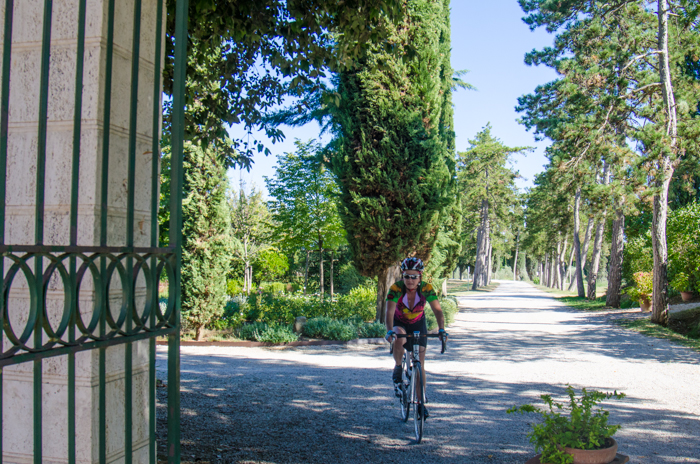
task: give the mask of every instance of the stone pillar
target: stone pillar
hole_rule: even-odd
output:
[[[15,0],[11,59],[5,243],[9,245],[34,245],[39,106],[44,0]],[[62,246],[70,245],[70,212],[78,17],[79,0],[53,0],[51,36],[45,190],[44,244]],[[78,228],[78,246],[100,246],[101,189],[107,46],[108,0],[87,0],[86,29],[81,122]],[[129,132],[134,12],[134,0],[116,0],[110,122],[107,246],[126,246]],[[155,66],[162,67],[162,62],[154,64],[157,0],[142,0],[136,147],[134,230],[135,246],[150,247],[151,179],[159,173],[152,171],[154,81]],[[3,369],[3,463],[30,463],[33,455],[33,363],[25,363]],[[67,356],[48,358],[43,363],[43,463],[67,463],[68,437],[67,405],[68,401]],[[76,354],[76,460],[80,463],[99,463],[99,355],[97,349]],[[125,346],[120,345],[106,349],[106,435],[107,463],[124,460],[124,392]],[[133,462],[148,462],[148,341],[133,343]],[[26,279],[19,277],[13,282],[9,307],[10,320],[18,333],[24,330],[29,303]],[[63,288],[59,278],[51,282],[46,303],[49,319],[56,323],[63,312]],[[93,283],[87,277],[79,293],[81,311],[88,320],[94,300]],[[142,278],[136,289],[137,310],[141,313],[145,299],[145,284]],[[122,305],[119,285],[114,278],[110,299],[114,307]],[[3,1],[0,10],[0,28],[6,15]],[[3,350],[11,345],[3,335]],[[11,264],[5,259],[5,273]],[[162,103],[158,94],[155,105]]]

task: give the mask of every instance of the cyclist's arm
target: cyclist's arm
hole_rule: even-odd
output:
[[[396,302],[391,300],[387,302],[386,312],[385,319],[386,323],[387,331],[393,330],[394,324],[394,315],[396,306]]]
[[[435,299],[436,300],[430,301],[430,305],[433,312],[437,320],[438,328],[444,330],[445,326],[444,320],[444,316],[439,300]]]

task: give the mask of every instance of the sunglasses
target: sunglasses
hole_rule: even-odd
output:
[[[420,275],[414,275],[404,274],[402,275],[404,280],[408,279],[415,280],[420,278]]]

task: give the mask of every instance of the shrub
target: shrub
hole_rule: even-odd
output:
[[[627,295],[633,300],[641,303],[650,300],[653,292],[653,272],[636,272],[633,277],[636,286],[626,290]]]
[[[287,288],[287,284],[280,282],[271,282],[267,283],[260,284],[263,289],[263,292],[276,294],[285,293]]]
[[[298,341],[298,336],[293,331],[291,327],[287,325],[269,325],[258,334],[257,341],[265,343],[288,343]]]
[[[298,340],[298,336],[293,332],[291,327],[286,325],[272,324],[269,325],[261,322],[253,322],[255,323],[246,324],[240,327],[238,331],[238,337],[242,339],[256,341],[266,343],[286,343],[293,342]]]
[[[386,333],[386,328],[385,324],[379,322],[363,323],[359,328],[359,338],[383,338]]]
[[[238,295],[243,293],[243,281],[236,279],[232,279],[227,281],[227,294],[231,297]]]
[[[567,447],[579,449],[600,449],[605,447],[606,439],[612,437],[620,427],[619,425],[608,425],[609,412],[601,408],[593,409],[598,403],[607,399],[620,399],[626,396],[622,393],[607,393],[596,391],[588,392],[584,387],[580,397],[576,397],[573,387],[568,385],[566,390],[569,400],[564,404],[555,402],[549,394],[539,396],[548,408],[543,409],[527,404],[518,407],[514,406],[508,409],[507,413],[536,413],[542,416],[543,422],[539,424],[532,424],[532,430],[529,436],[530,442],[534,444],[536,451],[542,453],[541,461],[556,464],[567,464],[573,462],[573,457],[562,450]]]
[[[540,285],[540,278],[538,277],[534,277],[532,280],[533,284],[538,285]]]
[[[454,322],[454,318],[458,311],[458,306],[455,297],[446,297],[439,300],[445,320],[445,325],[447,326]],[[438,328],[437,321],[431,309],[426,306],[425,313],[428,330],[434,330]]]
[[[632,282],[634,273],[643,272],[647,272],[653,269],[653,255],[651,233],[648,231],[647,233],[631,239],[626,243],[624,248],[623,271],[623,276],[627,282]]]
[[[238,330],[238,337],[244,340],[248,340],[257,341],[259,333],[267,328],[267,324],[260,322],[252,322],[254,323],[245,324],[241,326]]]
[[[338,273],[338,280],[337,284],[340,291],[344,293],[348,292],[352,289],[361,286],[365,287],[375,285],[375,283],[372,279],[362,276],[351,262],[349,262],[341,266]]]
[[[679,291],[691,291],[700,290],[700,203],[694,202],[670,213],[668,218],[667,229],[669,268],[669,278],[674,288]]]
[[[357,338],[358,334],[358,327],[351,321],[346,321],[336,320],[329,317],[319,317],[308,320],[303,329],[303,334],[310,338],[321,338],[329,340],[338,340],[345,341]]]

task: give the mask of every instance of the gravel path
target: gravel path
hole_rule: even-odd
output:
[[[493,292],[460,298],[462,310],[449,330],[451,337],[447,353],[440,356],[437,342],[432,341],[426,364],[431,417],[426,423],[424,440],[419,446],[412,442],[412,424],[402,424],[390,384],[391,361],[387,346],[346,346],[283,348],[182,347],[182,429],[184,462],[241,463],[419,462],[424,463],[523,463],[534,454],[526,436],[532,418],[504,413],[510,405],[537,401],[540,393],[562,394],[567,382],[578,388],[625,391],[626,399],[609,403],[611,422],[623,424],[617,436],[621,452],[630,456],[632,463],[700,463],[700,388],[700,354],[664,340],[651,339],[615,326],[611,321],[620,314],[590,314],[570,310],[546,294],[525,283],[504,282]],[[165,350],[159,346],[158,376],[165,379]],[[164,408],[159,406],[159,436],[163,435]],[[162,406],[166,389],[160,389],[159,398]]]

